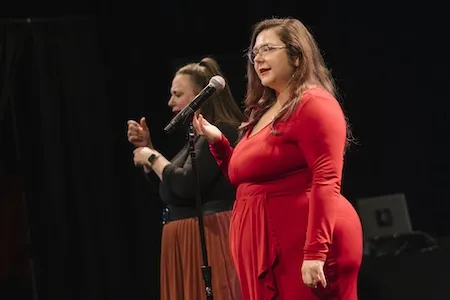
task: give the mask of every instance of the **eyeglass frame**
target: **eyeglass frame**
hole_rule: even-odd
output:
[[[248,50],[247,55],[248,58],[251,64],[254,64],[254,59],[255,61],[256,56],[260,54],[263,57],[269,53],[270,53],[276,50],[288,48],[288,46],[275,45],[271,44],[265,44],[261,46],[257,49],[257,52],[256,49],[254,49]],[[267,48],[267,50],[263,52],[265,53],[260,53],[262,48]]]

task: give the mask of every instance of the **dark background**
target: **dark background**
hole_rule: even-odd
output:
[[[400,192],[406,195],[414,228],[440,239],[450,235],[449,146],[447,110],[450,93],[450,67],[447,45],[447,18],[442,5],[430,1],[426,3],[319,1],[247,1],[240,4],[178,1],[161,3],[123,3],[106,6],[98,13],[79,15],[30,13],[22,7],[1,11],[0,35],[0,146],[2,173],[0,288],[1,299],[157,299],[161,202],[132,163],[132,148],[126,140],[126,120],[146,116],[155,145],[170,158],[184,140],[180,134],[168,138],[161,130],[171,117],[167,104],[171,78],[176,68],[189,61],[197,61],[205,55],[214,55],[220,63],[238,101],[244,100],[245,66],[244,51],[248,45],[252,25],[263,18],[277,15],[298,17],[312,30],[336,79],[354,134],[360,142],[348,152],[344,176],[344,194],[353,202],[360,197]],[[421,277],[435,278],[445,264],[446,253],[438,253],[438,269],[424,270],[400,260],[370,264],[370,284],[362,284],[362,291],[386,290],[386,272],[394,276],[388,290],[397,288],[396,295],[404,295],[406,289],[411,289],[409,299],[420,299],[421,291],[430,299],[441,299],[436,290],[441,286],[432,280],[434,295],[430,294],[430,284],[420,291]],[[408,276],[395,274],[390,270],[404,270]],[[373,299],[397,299],[373,294]],[[414,261],[427,259],[421,256]]]

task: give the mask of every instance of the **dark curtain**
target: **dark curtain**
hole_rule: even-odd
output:
[[[0,298],[5,299],[26,300],[31,299],[32,293],[31,269],[29,247],[29,240],[26,211],[23,195],[23,189],[22,184],[17,172],[17,161],[16,157],[15,144],[10,142],[15,140],[14,139],[11,123],[11,108],[8,104],[2,114],[3,118],[0,118],[0,246]]]
[[[19,22],[1,25],[2,44],[1,49],[2,98],[0,104],[11,103],[17,132],[20,167],[23,176],[31,236],[31,246],[38,299],[54,300],[68,299],[122,299],[142,296],[144,280],[142,272],[136,271],[156,266],[148,260],[138,260],[146,255],[142,253],[137,258],[135,253],[138,237],[133,233],[136,225],[133,220],[139,207],[133,206],[132,196],[121,197],[130,191],[126,174],[121,173],[124,163],[116,163],[118,138],[113,131],[110,101],[107,91],[110,78],[103,62],[95,18],[73,20],[43,20],[31,23]],[[120,137],[125,139],[126,120],[114,121],[123,122]],[[149,280],[148,285],[155,286]]]

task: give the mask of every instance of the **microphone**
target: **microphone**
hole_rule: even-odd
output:
[[[165,133],[171,134],[176,127],[185,123],[187,119],[191,117],[198,108],[212,96],[215,92],[220,91],[225,87],[225,81],[223,77],[216,75],[211,78],[207,86],[184,108],[176,115],[164,129]]]

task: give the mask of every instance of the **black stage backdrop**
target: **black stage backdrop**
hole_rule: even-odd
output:
[[[20,168],[26,191],[25,195],[29,217],[36,289],[39,299],[114,299],[133,298],[143,294],[154,295],[157,284],[155,277],[157,259],[153,253],[158,253],[158,223],[156,213],[149,195],[132,164],[131,148],[126,144],[127,95],[128,83],[124,76],[117,77],[105,64],[105,48],[100,43],[96,18],[71,18],[35,19],[31,24],[19,21],[5,24],[1,27],[2,40],[2,102],[7,114],[9,107],[17,134]],[[118,66],[123,65],[123,60],[118,59]],[[119,105],[113,103],[122,99]],[[119,74],[123,69],[116,70]]]
[[[132,165],[132,148],[126,140],[126,119],[146,116],[156,145],[170,157],[183,140],[183,136],[165,137],[161,130],[171,117],[166,106],[171,76],[179,64],[214,53],[223,67],[238,101],[242,101],[245,88],[243,51],[247,45],[251,24],[264,17],[275,15],[292,15],[303,19],[313,30],[337,79],[346,110],[360,144],[348,152],[343,193],[353,202],[358,197],[405,191],[415,228],[437,236],[449,235],[449,148],[447,108],[449,97],[449,62],[443,39],[443,19],[436,17],[425,20],[427,9],[413,7],[384,10],[381,5],[371,5],[354,13],[355,6],[323,1],[309,7],[297,2],[250,3],[242,9],[243,18],[230,23],[229,17],[221,18],[195,5],[173,4],[171,12],[176,18],[163,18],[158,24],[143,12],[138,15],[126,9],[108,17],[68,17],[33,19],[29,22],[22,18],[4,19],[0,27],[0,60],[1,88],[0,110],[8,121],[15,140],[5,141],[1,148],[14,147],[13,151],[2,151],[4,160],[11,160],[11,153],[18,154],[20,180],[25,187],[25,200],[31,237],[31,255],[38,298],[47,300],[144,298],[157,299],[160,223],[160,202],[151,186],[147,185],[140,171]],[[235,14],[237,8],[224,7],[223,14]],[[241,31],[232,30],[231,26],[241,26]]]

